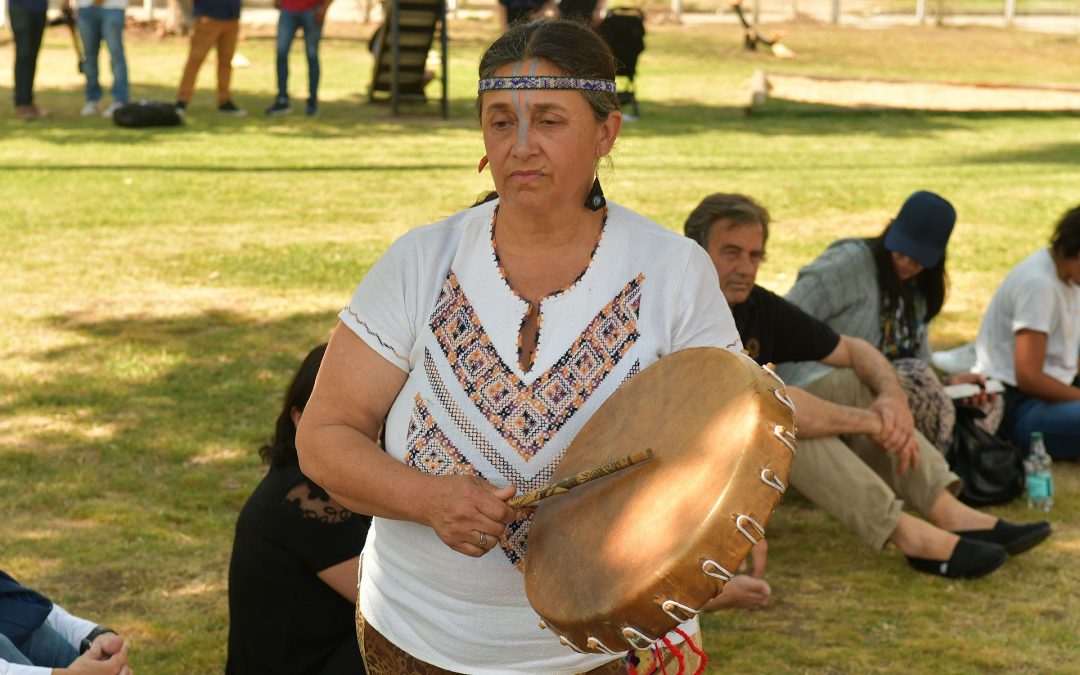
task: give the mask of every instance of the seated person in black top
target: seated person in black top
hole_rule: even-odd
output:
[[[765,255],[769,216],[765,209],[746,196],[717,193],[705,199],[686,220],[685,233],[705,248],[713,261],[741,337],[751,357],[761,364],[816,360],[838,369],[804,389],[787,387],[796,406],[799,446],[789,475],[791,483],[810,500],[837,518],[875,549],[895,543],[916,570],[944,576],[974,578],[994,571],[1009,555],[1026,551],[1051,533],[1047,522],[1016,526],[964,505],[954,497],[960,483],[936,448],[914,429],[913,419],[891,365],[876,348],[861,339],[836,335],[828,326],[755,283],[757,271]],[[905,513],[898,495],[927,520]]]
[[[229,572],[229,597],[230,619],[226,673],[230,675],[355,675],[365,673],[356,637],[354,618],[359,559],[371,518],[354,514],[340,506],[300,471],[295,448],[296,425],[309,398],[325,349],[325,343],[308,354],[288,389],[271,445],[264,446],[259,453],[271,467],[242,509],[238,520]]]
[[[0,675],[132,675],[132,670],[128,664],[130,645],[112,630],[71,614],[42,594],[23,586],[4,571],[0,569]]]

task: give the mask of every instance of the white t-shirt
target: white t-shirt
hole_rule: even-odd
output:
[[[539,337],[532,370],[522,373],[518,359],[519,329],[529,307],[507,284],[492,247],[492,216],[497,203],[487,203],[405,234],[374,265],[339,318],[372,348],[409,375],[389,413],[386,426],[386,451],[392,456],[430,475],[476,474],[501,487],[513,482],[521,493],[547,485],[566,447],[598,407],[628,378],[666,354],[697,346],[742,347],[711,262],[700,246],[617,205],[609,204],[608,218],[589,267],[572,286],[541,301]],[[521,569],[532,511],[514,523],[497,548],[477,560],[449,549],[428,526],[375,517],[365,547],[360,592],[361,611],[373,627],[405,651],[432,665],[463,673],[569,673],[585,671],[612,660],[611,655],[581,655],[560,644],[551,631],[538,629],[539,618],[527,601]]]
[[[1016,386],[1017,382],[1015,372],[1015,334],[1021,330],[1032,330],[1047,334],[1048,338],[1043,367],[1045,373],[1066,384],[1070,384],[1077,375],[1078,353],[1080,349],[1080,286],[1062,281],[1059,277],[1049,249],[1041,249],[1016,265],[1008,274],[995,293],[983,318],[977,338],[975,371]]]

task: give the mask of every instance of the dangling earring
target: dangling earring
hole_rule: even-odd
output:
[[[488,156],[484,155],[479,162],[477,169],[478,173],[482,173],[483,169],[487,166],[488,162]]]
[[[606,200],[598,177],[596,177],[592,187],[587,196],[584,206],[592,211],[598,211],[606,206]]]

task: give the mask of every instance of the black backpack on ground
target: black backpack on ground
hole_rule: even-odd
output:
[[[142,100],[141,101],[125,103],[115,110],[113,114],[113,120],[115,124],[122,127],[137,128],[163,126],[177,126],[183,123],[181,116],[176,111],[175,104],[169,102]]]
[[[956,405],[957,415],[952,444],[946,457],[950,467],[963,481],[963,486],[958,498],[963,502],[974,507],[1006,503],[1023,494],[1025,482],[1025,472],[1023,464],[1023,451],[1011,442],[989,433],[975,424],[975,420],[983,415],[980,410],[966,406]]]

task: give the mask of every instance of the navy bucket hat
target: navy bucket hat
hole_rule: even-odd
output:
[[[942,259],[950,236],[956,221],[956,211],[948,201],[933,192],[919,191],[911,195],[905,202],[886,232],[884,243],[886,249],[906,255],[927,268],[935,267]]]

